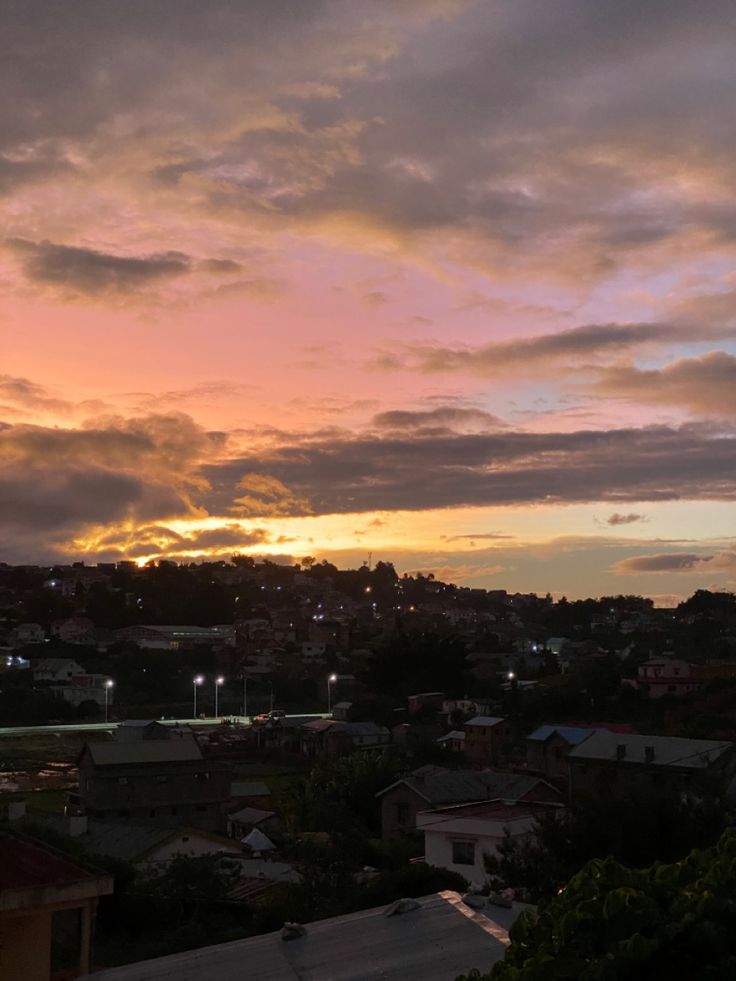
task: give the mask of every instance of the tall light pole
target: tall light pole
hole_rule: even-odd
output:
[[[332,686],[337,680],[337,675],[333,673],[328,677],[327,682],[328,706],[328,714],[331,714],[331,694]]]
[[[105,694],[105,723],[109,722],[108,721],[109,699],[109,694],[111,689],[114,685],[114,681],[111,679],[107,679],[104,684]]]
[[[193,718],[196,719],[197,717],[197,691],[198,687],[204,683],[204,678],[202,675],[198,675],[193,678]]]
[[[247,687],[248,679],[247,674],[243,674],[243,716],[245,721],[247,718]]]
[[[219,692],[219,688],[224,684],[225,680],[223,676],[218,676],[215,680],[215,717],[219,718],[218,700]]]

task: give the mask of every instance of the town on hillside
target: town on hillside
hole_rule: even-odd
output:
[[[143,964],[159,956],[237,939],[256,957],[261,938],[285,927],[321,936],[319,923],[341,916],[347,943],[359,943],[358,911],[377,909],[403,915],[417,901],[429,935],[445,920],[439,896],[507,931],[520,911],[550,901],[590,859],[611,857],[635,869],[682,859],[693,847],[715,845],[736,814],[736,596],[700,590],[675,608],[661,609],[638,595],[579,600],[462,587],[420,574],[399,576],[389,562],[346,571],[310,558],[291,566],[236,555],[230,562],[0,567],[0,934],[3,956],[20,977],[69,978],[104,968],[101,978],[155,977]],[[395,944],[376,919],[375,956],[389,958]],[[468,942],[459,926],[452,929],[448,950]]]

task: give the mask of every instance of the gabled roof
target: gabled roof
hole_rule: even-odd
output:
[[[412,790],[429,804],[433,805],[465,803],[495,799],[520,800],[541,784],[547,786],[540,777],[489,770],[480,771],[470,770],[452,770],[432,767],[422,768],[409,776],[395,782],[375,796],[380,797],[392,789],[402,784]]]
[[[275,816],[275,812],[253,807],[245,807],[237,811],[228,815],[228,820],[243,824],[249,824],[255,826]]]
[[[255,827],[247,836],[242,839],[242,843],[250,847],[255,852],[269,851],[275,848],[274,843],[261,831]]]
[[[555,734],[559,734],[569,745],[577,745],[587,739],[597,730],[590,728],[582,728],[565,726],[543,725],[527,736],[527,740],[543,742]]]
[[[203,761],[203,754],[194,736],[185,735],[179,738],[167,740],[150,740],[130,742],[87,742],[84,752],[88,752],[94,764],[98,766],[148,764],[171,762]]]
[[[173,839],[180,839],[184,836],[207,838],[222,846],[222,850],[238,851],[236,843],[228,839],[201,829],[182,827],[163,827],[154,825],[108,822],[89,820],[87,833],[79,839],[92,854],[98,854],[127,861],[140,861],[152,852]]]
[[[735,745],[730,742],[693,739],[678,737],[624,734],[598,730],[568,754],[568,759],[612,761],[662,766],[702,769],[706,768]],[[654,751],[652,758],[647,760],[647,747]],[[624,746],[624,756],[619,758],[619,746]]]

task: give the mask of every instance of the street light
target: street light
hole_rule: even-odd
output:
[[[247,690],[248,678],[246,674],[243,674],[243,714],[244,720],[247,720]]]
[[[105,694],[105,722],[108,723],[108,718],[109,696],[110,690],[114,685],[114,681],[110,679],[107,679],[104,684]]]
[[[337,675],[333,673],[329,676],[327,680],[328,708],[328,714],[332,713],[331,712],[331,687],[337,680]]]
[[[219,718],[218,706],[218,702],[219,688],[224,684],[225,680],[223,676],[218,676],[215,680],[215,717]]]
[[[202,675],[198,675],[193,678],[193,718],[196,719],[197,717],[197,688],[203,684],[205,679]]]

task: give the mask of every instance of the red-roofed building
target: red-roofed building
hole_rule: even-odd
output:
[[[14,835],[0,835],[0,978],[4,981],[69,981],[89,971],[94,918],[98,897],[113,892],[113,878],[80,868],[63,856],[34,841]]]

